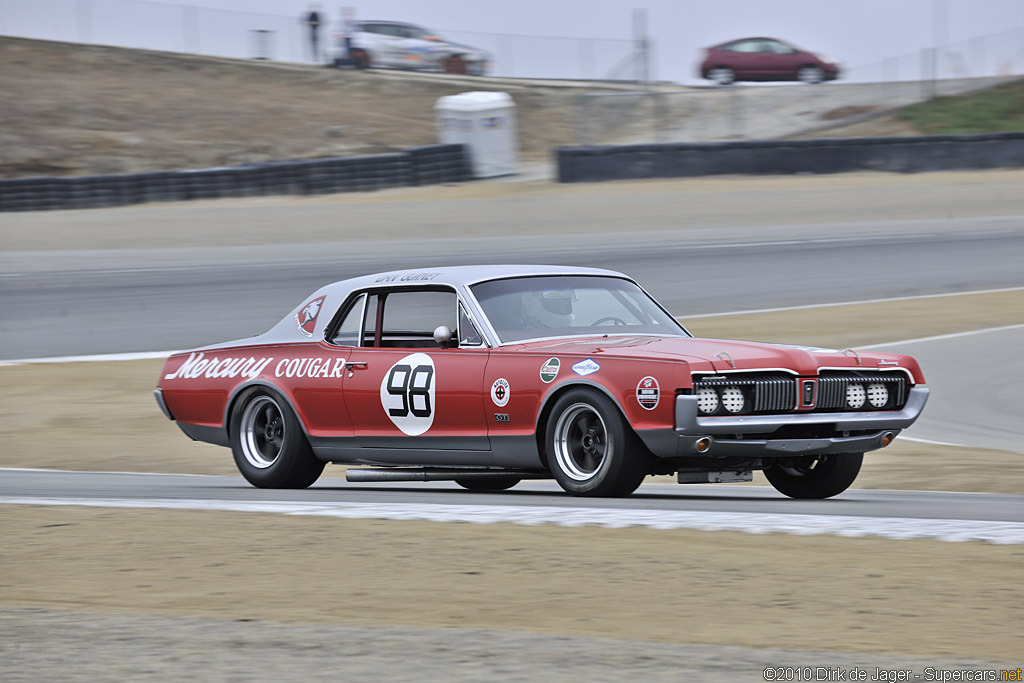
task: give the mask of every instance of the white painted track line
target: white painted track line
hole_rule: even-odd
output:
[[[780,533],[799,535],[832,535],[844,537],[878,537],[896,540],[927,539],[950,542],[981,541],[996,544],[1024,544],[1024,523],[964,520],[786,514],[549,507],[452,505],[442,504],[247,502],[212,500],[127,500],[99,498],[0,497],[2,504],[72,506],[116,508],[230,511],[358,519],[477,523],[481,524],[506,523],[530,526],[550,524],[566,527],[597,526],[607,528],[642,527],[661,530],[685,529],[707,531],[732,531],[755,534]]]

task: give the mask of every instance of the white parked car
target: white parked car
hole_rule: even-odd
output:
[[[488,53],[477,48],[444,40],[436,34],[422,27],[402,22],[384,21],[359,21],[352,36],[350,54],[346,55],[343,40],[339,46],[335,66],[347,64],[359,68],[379,67],[431,71],[458,74],[484,75],[491,57]]]

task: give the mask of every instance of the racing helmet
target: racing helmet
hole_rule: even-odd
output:
[[[524,316],[527,321],[537,326],[553,328],[570,326],[574,320],[573,304],[579,300],[574,289],[550,289],[524,293]]]

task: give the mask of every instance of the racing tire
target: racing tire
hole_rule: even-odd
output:
[[[444,73],[451,74],[463,75],[467,74],[468,69],[465,60],[460,57],[454,56],[444,60],[442,64],[442,70]]]
[[[773,465],[764,468],[763,472],[770,484],[779,492],[791,498],[802,499],[826,499],[840,494],[852,485],[860,470],[864,454],[840,454],[838,455],[809,456],[792,465]]]
[[[326,464],[316,458],[306,438],[301,424],[286,401],[275,391],[262,387],[253,387],[242,392],[235,404],[230,421],[230,442],[236,466],[247,481],[258,488],[306,488],[318,479]]]
[[[463,478],[456,478],[454,481],[460,486],[470,491],[487,492],[493,492],[506,490],[520,483],[521,479],[511,475],[509,476],[467,477]]]
[[[708,69],[707,78],[711,80],[716,84],[721,86],[732,85],[735,81],[735,71],[730,68],[721,66]]]
[[[809,84],[821,84],[825,79],[825,75],[822,69],[816,66],[804,66],[799,69],[797,73],[797,80]]]
[[[368,53],[362,49],[353,49],[348,56],[350,63],[356,68],[362,70],[368,69],[370,66],[370,59]]]
[[[573,389],[564,394],[555,402],[545,430],[545,441],[548,466],[559,485],[568,493],[579,496],[604,497],[622,497],[630,495],[639,487],[649,470],[647,452],[633,432],[615,403],[602,394],[584,389]]]

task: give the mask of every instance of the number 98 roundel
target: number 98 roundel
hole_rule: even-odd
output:
[[[415,436],[425,433],[433,423],[435,393],[434,384],[435,367],[432,359],[424,353],[416,353],[405,357],[394,364],[386,374],[380,388],[381,404],[389,419],[406,435]]]

